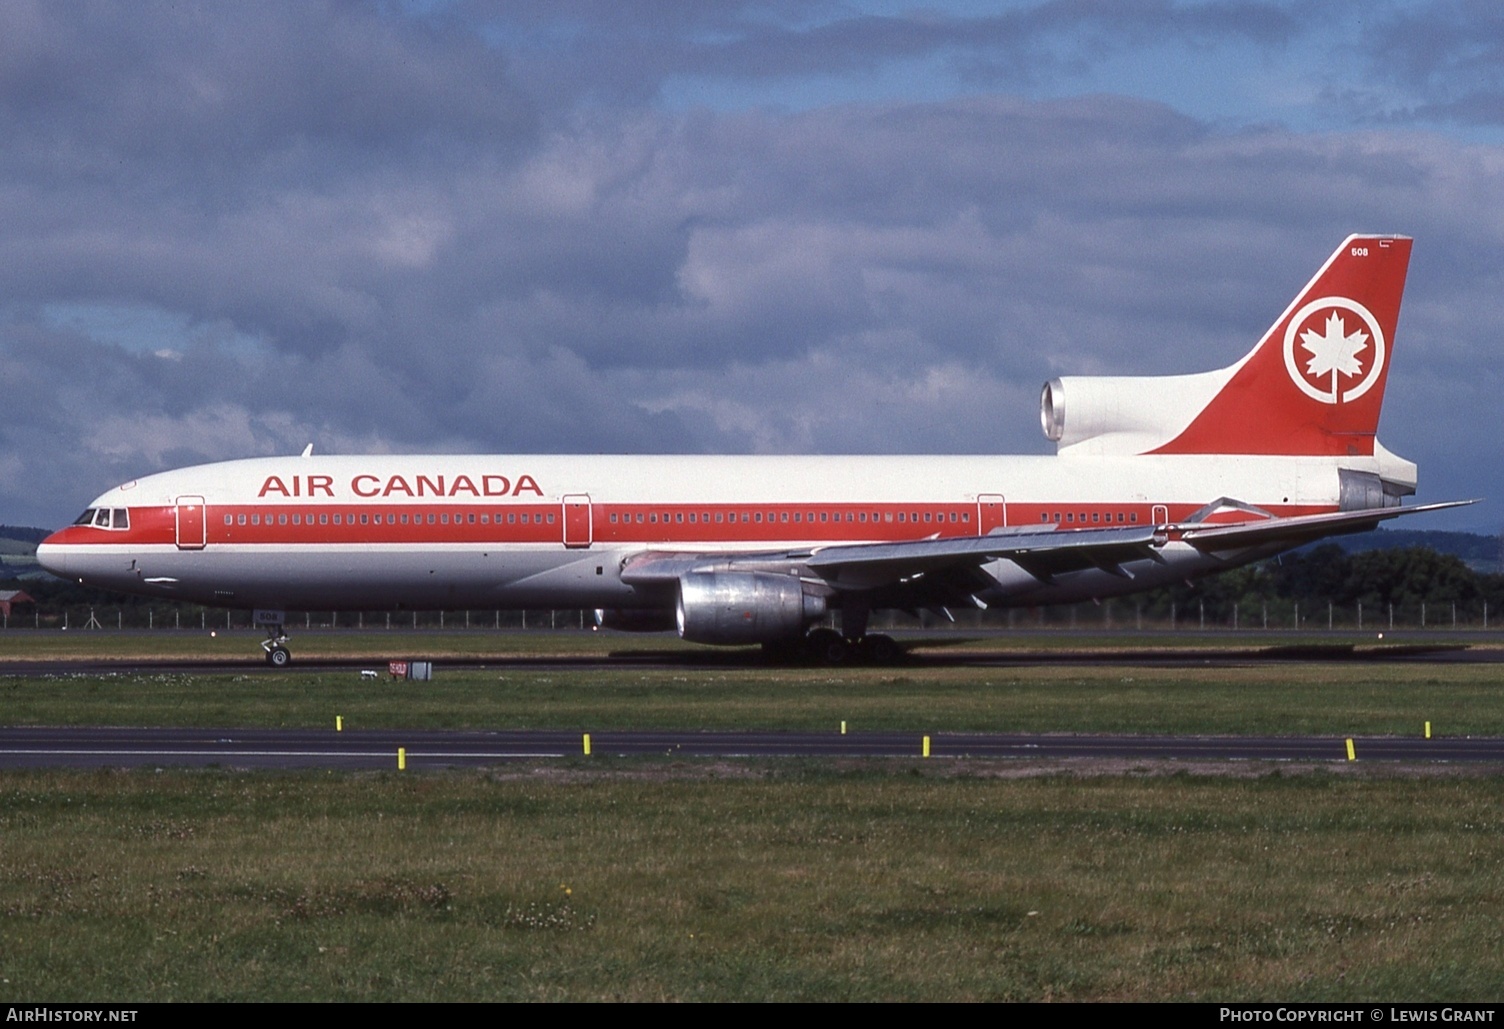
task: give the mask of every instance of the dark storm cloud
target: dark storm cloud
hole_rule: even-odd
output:
[[[862,75],[907,62],[938,60],[975,84],[1016,84],[1148,44],[1242,41],[1268,46],[1284,43],[1300,30],[1301,20],[1286,4],[1241,0],[1195,4],[1170,0],[1122,0],[1108,4],[1079,0],[1047,0],[982,15],[964,15],[920,7],[902,14],[867,14],[838,3],[806,4],[700,3],[652,5],[645,10],[635,5],[583,3],[468,8],[477,22],[488,23],[501,40],[516,43],[529,75],[551,83],[550,94],[574,98],[585,94],[603,103],[641,103],[655,98],[666,79],[681,76],[724,81]]]

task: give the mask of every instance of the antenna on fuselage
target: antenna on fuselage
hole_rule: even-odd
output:
[[[313,443],[310,443],[306,445],[301,454],[301,457],[306,458],[311,457],[313,452]]]

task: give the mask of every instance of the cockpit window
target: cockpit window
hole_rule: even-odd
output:
[[[128,509],[88,508],[72,524],[80,526],[91,526],[105,529],[124,530],[129,528],[129,520]]]

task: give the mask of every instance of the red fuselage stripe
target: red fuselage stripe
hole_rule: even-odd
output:
[[[489,505],[443,504],[289,504],[205,505],[206,544],[443,544],[447,543],[652,545],[743,544],[762,546],[782,542],[895,541],[984,534],[997,527],[1054,524],[1066,529],[1150,524],[1184,519],[1198,509],[1195,505],[1002,503],[985,501],[979,503],[703,504],[549,503]],[[179,512],[172,506],[129,508],[129,529],[117,530],[75,525],[54,534],[49,544],[176,544]],[[1285,517],[1330,511],[1332,507],[1284,506],[1269,509]],[[1249,516],[1230,510],[1213,521],[1244,522]]]

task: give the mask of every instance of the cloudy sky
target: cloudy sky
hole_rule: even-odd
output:
[[[59,525],[105,488],[149,471],[215,459],[297,451],[310,441],[322,452],[871,452],[1050,453],[1036,417],[1040,382],[1058,373],[1168,373],[1216,368],[1239,358],[1348,232],[1399,232],[1417,237],[1381,432],[1389,448],[1421,464],[1421,499],[1497,498],[1430,527],[1497,528],[1503,489],[1500,355],[1504,329],[1504,7],[1488,2],[1057,0],[1002,2],[418,2],[99,3],[2,0],[0,29],[0,523]]]

